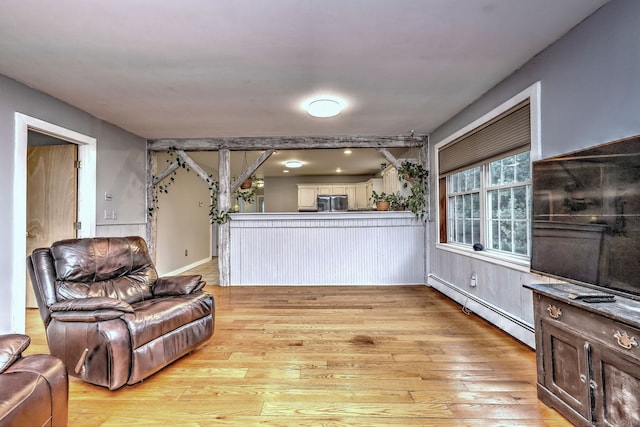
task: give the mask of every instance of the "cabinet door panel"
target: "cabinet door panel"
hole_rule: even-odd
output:
[[[346,186],[345,189],[345,194],[347,195],[348,199],[348,208],[351,209],[355,209],[357,208],[356,187],[357,186]]]
[[[588,384],[589,380],[586,341],[582,338],[559,328],[547,322],[542,322],[543,346],[544,350],[543,359],[545,387],[588,420],[592,419],[591,408],[591,398]]]
[[[317,191],[316,187],[307,187],[299,186],[298,191],[298,205],[299,209],[303,209],[316,208],[316,203]]]
[[[640,368],[637,361],[632,361],[607,348],[595,347],[593,355],[594,375],[596,391],[596,419],[599,423],[604,422],[614,426],[640,426]]]
[[[347,187],[344,185],[340,185],[338,186],[332,186],[331,189],[331,194],[334,195],[343,195],[347,194]]]
[[[364,209],[369,205],[368,201],[370,197],[370,191],[368,191],[368,184],[359,184],[355,186],[355,191],[356,207],[359,209]]]

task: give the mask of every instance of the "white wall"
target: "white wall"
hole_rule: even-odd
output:
[[[113,202],[114,208],[121,212],[121,216],[110,224],[99,227],[101,233],[110,234],[110,227],[115,227],[122,231],[123,222],[133,224],[133,230],[146,222],[144,191],[140,192],[146,178],[144,157],[146,152],[146,141],[121,129],[115,127],[69,105],[8,78],[0,75],[0,148],[4,154],[0,159],[0,174],[3,184],[0,188],[0,196],[10,208],[0,211],[0,290],[3,296],[0,300],[0,333],[24,331],[25,307],[11,302],[25,289],[18,289],[19,283],[24,280],[25,271],[24,264],[18,269],[15,257],[23,258],[27,255],[13,253],[13,248],[19,242],[14,242],[14,230],[23,219],[16,218],[12,208],[17,195],[14,189],[14,178],[17,168],[21,167],[13,157],[16,152],[14,119],[17,112],[97,139],[97,162],[96,191],[98,195],[117,186],[119,198]],[[95,222],[100,225],[100,214]]]
[[[537,81],[541,81],[541,142],[542,156],[546,157],[634,135],[640,134],[640,43],[640,27],[637,20],[640,15],[640,2],[633,0],[614,0],[601,9],[464,110],[430,134],[430,158],[435,161],[434,146],[458,130],[482,116]],[[439,250],[434,246],[439,232],[431,221],[428,241],[430,283],[462,303],[467,302],[470,295],[474,309],[486,311],[489,320],[506,329],[517,328],[523,334],[517,337],[531,345],[533,317],[531,292],[522,288],[523,284],[548,280],[540,276],[465,256]],[[478,274],[478,287],[469,287],[469,279],[473,273]],[[436,188],[436,177],[431,175],[431,187]],[[431,206],[437,207],[437,200],[431,199]],[[432,218],[436,218],[437,212],[433,211]]]
[[[176,172],[174,183],[169,186],[168,193],[162,193],[158,195],[157,226],[157,237],[156,268],[160,275],[176,274],[190,267],[198,265],[211,259],[211,239],[210,235],[211,225],[209,214],[210,200],[210,193],[207,184],[194,172],[179,167]],[[163,153],[158,153],[158,172],[162,171],[169,164],[165,161],[169,156]],[[164,184],[170,179],[166,178]]]

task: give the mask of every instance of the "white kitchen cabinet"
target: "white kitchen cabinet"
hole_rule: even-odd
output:
[[[347,194],[347,189],[348,185],[333,185],[331,188],[331,193],[329,194],[336,195],[343,195]]]
[[[400,190],[401,185],[398,179],[398,172],[394,167],[390,166],[384,170],[382,179],[383,183],[383,192],[387,194],[394,194]]]
[[[332,193],[332,188],[334,188],[330,185],[319,185],[321,186],[317,186],[317,195],[331,195]]]
[[[348,209],[358,209],[357,200],[357,185],[349,185],[345,187],[345,194],[347,195],[348,199]]]
[[[316,204],[318,192],[318,187],[314,185],[298,185],[298,210],[313,209],[318,208]]]
[[[372,192],[368,191],[369,183],[365,182],[366,183],[359,183],[354,186],[354,209],[365,209],[370,205],[369,200]]]
[[[317,195],[347,195],[348,199],[348,209],[366,209],[371,207],[371,196],[373,191],[382,192],[382,179],[374,178],[364,182],[349,184],[298,184],[298,210],[312,210],[317,208]]]

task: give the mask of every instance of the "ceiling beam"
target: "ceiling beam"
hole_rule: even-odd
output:
[[[291,150],[308,149],[364,148],[392,148],[417,147],[423,145],[423,139],[419,137],[407,136],[391,136],[387,137],[373,136],[308,136],[304,137],[237,137],[205,138],[151,139],[147,141],[148,151],[166,151],[172,148],[185,151],[217,151],[221,149],[227,149],[231,151]]]
[[[230,189],[231,193],[235,193],[246,179],[250,178],[257,169],[274,153],[274,149],[268,150],[261,154],[261,156],[251,165],[247,169],[243,171],[239,178],[232,184]]]
[[[377,151],[381,153],[386,160],[395,168],[398,170],[401,169],[401,165],[400,161],[393,156],[386,148],[378,148]]]

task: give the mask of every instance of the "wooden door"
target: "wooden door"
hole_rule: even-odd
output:
[[[77,144],[66,143],[61,145],[29,146],[27,152],[27,254],[31,253],[34,249],[48,246],[55,241],[67,238],[76,238],[75,224],[77,216],[77,175],[75,165],[77,158]],[[27,307],[37,307],[35,295],[27,273]]]
[[[590,349],[584,338],[543,321],[539,323],[541,327],[544,374],[544,386],[584,418],[588,421],[592,419],[589,366],[588,360]]]
[[[640,386],[640,355],[637,347],[631,347],[628,351],[622,350],[617,350],[599,345],[594,345],[594,355],[593,359],[594,373],[594,385],[596,420],[598,425],[623,426],[640,426],[640,398],[639,394]],[[637,331],[633,331],[632,337],[638,336]]]

